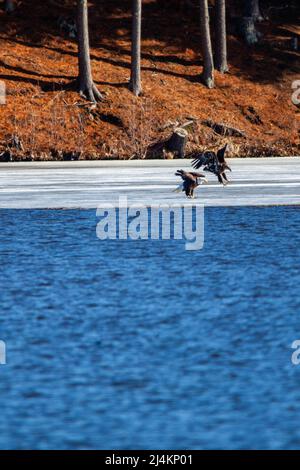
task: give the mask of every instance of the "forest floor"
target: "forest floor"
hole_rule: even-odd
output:
[[[136,99],[128,89],[130,73],[130,41],[131,17],[129,0],[106,2],[102,0],[90,1],[91,54],[94,79],[105,99],[95,108],[80,98],[74,86],[77,73],[77,41],[69,38],[59,30],[58,15],[74,16],[73,2],[66,0],[60,10],[56,1],[35,2],[30,0],[20,3],[15,13],[8,15],[0,10],[0,80],[6,84],[7,96],[6,105],[0,105],[0,151],[5,149],[14,134],[22,143],[22,149],[15,152],[14,159],[46,160],[63,159],[62,152],[79,151],[82,159],[92,159],[144,157],[150,145],[168,138],[176,126],[193,119],[186,153],[217,147],[230,137],[219,135],[204,123],[208,120],[241,130],[244,136],[229,138],[233,144],[233,156],[272,156],[300,155],[299,107],[292,103],[292,83],[300,78],[300,53],[292,50],[291,39],[300,35],[297,18],[298,10],[288,14],[283,10],[276,14],[271,12],[268,20],[257,26],[263,34],[261,44],[251,47],[247,46],[229,29],[228,47],[230,71],[224,75],[216,72],[216,87],[210,91],[198,80],[202,69],[199,27],[195,11],[187,11],[184,16],[168,2],[168,8],[162,11],[153,0],[144,0],[142,56],[143,95]]]

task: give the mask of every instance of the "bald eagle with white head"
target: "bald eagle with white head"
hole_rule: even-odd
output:
[[[203,173],[191,172],[187,172],[181,169],[176,171],[175,175],[181,177],[183,181],[175,190],[175,192],[183,191],[189,199],[190,198],[194,198],[194,190],[200,185],[204,183],[208,183],[208,181]]]

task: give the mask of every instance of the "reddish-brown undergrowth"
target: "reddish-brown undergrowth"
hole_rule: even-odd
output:
[[[4,149],[12,135],[17,135],[22,141],[24,150],[15,153],[17,158],[50,159],[55,157],[55,151],[79,151],[82,158],[144,158],[149,145],[167,137],[174,127],[192,118],[195,122],[189,139],[188,152],[220,145],[225,138],[218,135],[202,122],[207,119],[241,129],[245,134],[245,138],[232,138],[235,156],[299,155],[299,109],[291,102],[292,82],[300,78],[299,63],[300,54],[290,49],[290,38],[299,34],[292,18],[283,25],[273,20],[261,25],[264,36],[263,43],[250,49],[233,35],[229,33],[229,73],[224,75],[216,73],[216,89],[208,90],[198,81],[201,70],[200,40],[198,23],[191,12],[182,17],[170,7],[162,13],[153,1],[144,1],[142,63],[143,95],[137,100],[128,89],[130,70],[130,1],[90,2],[91,50],[94,79],[106,100],[95,109],[82,100],[76,92],[77,52],[76,42],[61,35],[57,22],[59,12],[53,1],[37,2],[23,0],[15,14],[9,16],[0,11],[1,30],[0,79],[7,84],[7,104],[0,107],[0,149]],[[72,1],[66,1],[63,14],[72,15]]]

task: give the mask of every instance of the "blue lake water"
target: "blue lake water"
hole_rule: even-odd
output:
[[[272,207],[266,208],[209,208],[205,210],[205,245],[201,251],[185,251],[183,241],[101,241],[96,238],[96,211],[72,211],[0,210],[0,295],[1,305],[0,338],[7,344],[7,365],[0,367],[0,449],[161,449],[300,448],[300,366],[291,364],[292,342],[300,337],[300,207]]]

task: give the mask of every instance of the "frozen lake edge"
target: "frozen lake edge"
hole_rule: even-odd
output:
[[[180,180],[173,175],[177,168],[191,169],[190,160],[182,159],[179,160],[83,161],[71,162],[21,162],[0,164],[0,209],[93,209],[108,203],[118,205],[119,196],[127,196],[129,204],[183,204],[191,203],[184,194],[173,193]],[[232,183],[225,188],[218,184],[214,175],[207,173],[209,184],[201,186],[197,191],[197,197],[192,203],[208,206],[257,206],[280,205],[300,205],[300,157],[269,157],[267,158],[230,158],[229,163],[233,171],[228,175]]]

